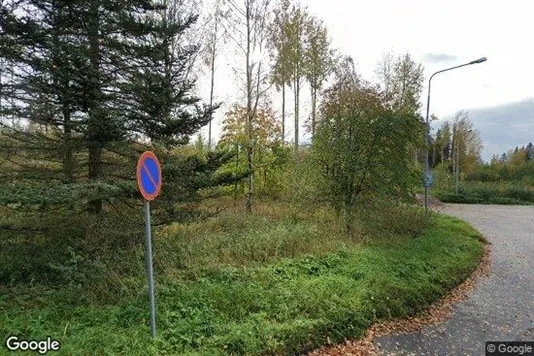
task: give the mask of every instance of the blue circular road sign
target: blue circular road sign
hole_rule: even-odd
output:
[[[159,193],[161,188],[162,180],[161,167],[157,158],[154,153],[150,151],[145,151],[138,160],[136,175],[141,194],[147,200],[154,200]]]

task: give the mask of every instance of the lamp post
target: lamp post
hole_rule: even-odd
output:
[[[481,63],[486,61],[487,59],[485,56],[476,60],[460,65],[444,69],[436,72],[432,74],[429,80],[428,89],[427,105],[426,116],[426,125],[425,140],[426,144],[425,161],[425,169],[424,192],[424,198],[425,212],[428,212],[428,189],[431,185],[431,176],[429,166],[429,133],[430,129],[429,124],[429,107],[430,103],[431,83],[432,78],[436,75],[440,73],[448,71],[469,65]]]
[[[455,171],[455,193],[458,194],[459,190],[459,143],[458,140],[455,146],[456,150]]]

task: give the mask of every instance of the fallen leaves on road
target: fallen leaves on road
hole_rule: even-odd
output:
[[[434,304],[422,315],[417,316],[397,321],[392,321],[375,324],[365,333],[363,337],[357,340],[348,340],[343,344],[326,346],[308,353],[308,356],[369,356],[378,355],[380,352],[379,348],[373,343],[374,339],[384,335],[410,333],[418,331],[424,326],[429,325],[434,325],[445,321],[449,316],[452,310],[453,305],[467,298],[469,292],[473,290],[477,283],[481,278],[489,275],[490,259],[490,245],[486,244],[482,259],[476,270],[463,282],[446,296]]]

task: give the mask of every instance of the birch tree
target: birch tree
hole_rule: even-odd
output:
[[[294,138],[295,156],[298,160],[299,141],[300,111],[300,93],[305,74],[305,65],[304,61],[305,45],[305,36],[306,24],[309,19],[308,11],[297,4],[291,7],[289,17],[289,21],[285,26],[285,32],[289,42],[288,47],[288,55],[292,89],[294,94]]]
[[[322,21],[316,18],[312,18],[306,24],[306,34],[304,58],[305,66],[305,76],[310,86],[311,96],[311,127],[312,137],[315,133],[317,110],[317,106],[318,96],[324,83],[332,72],[334,68],[335,60],[335,52],[331,47],[331,43],[326,26],[324,25]]]
[[[470,119],[468,113],[464,111],[459,111],[455,116],[452,123],[452,157],[454,157],[453,162],[453,172],[471,172],[481,160],[481,151],[483,146],[479,131],[475,129],[473,123]]]
[[[209,14],[205,31],[206,35],[207,33],[206,44],[204,50],[203,62],[204,66],[209,68],[210,74],[210,89],[209,100],[210,106],[214,105],[214,97],[216,64],[216,59],[220,49],[219,47],[220,43],[225,37],[224,31],[220,23],[223,17],[225,16],[223,2],[222,0],[215,0],[213,11]],[[212,146],[212,118],[211,116],[208,126],[208,146],[210,150]]]
[[[394,110],[402,110],[414,113],[418,111],[421,106],[420,98],[423,87],[423,83],[424,77],[422,64],[415,62],[411,57],[409,53],[403,55],[398,57],[394,65],[393,72],[393,100]]]
[[[248,141],[246,145],[247,168],[249,176],[247,181],[246,210],[249,214],[252,210],[254,188],[253,175],[254,168],[253,163],[253,156],[256,139],[254,135],[254,122],[256,118],[258,105],[261,101],[266,99],[266,94],[269,88],[268,82],[270,70],[266,58],[267,42],[269,34],[269,24],[272,4],[272,0],[243,0],[239,2],[235,0],[226,0],[230,10],[225,23],[225,28],[230,39],[234,42],[238,56],[242,56],[245,66],[244,71],[235,70],[244,79],[243,83],[246,105],[247,129]]]
[[[275,85],[276,89],[282,93],[282,121],[281,125],[282,129],[281,136],[283,141],[285,138],[286,97],[286,86],[290,85],[291,81],[291,66],[289,54],[290,47],[290,42],[287,35],[287,29],[286,25],[289,21],[290,0],[281,0],[274,11],[274,19],[271,28],[271,34],[269,44],[271,59],[274,61],[271,82]]]
[[[379,85],[381,90],[380,95],[384,104],[388,108],[393,108],[393,92],[394,70],[395,58],[392,52],[386,52],[378,63],[375,70],[375,74],[378,80]]]
[[[407,110],[412,113],[417,112],[421,106],[420,101],[421,94],[423,87],[423,81],[424,77],[422,64],[415,62],[409,53],[397,56],[388,51],[379,62],[375,71],[381,90],[381,94],[382,100],[387,107],[394,110]]]

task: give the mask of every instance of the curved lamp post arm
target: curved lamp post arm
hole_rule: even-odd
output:
[[[476,60],[463,64],[452,67],[437,71],[430,76],[429,81],[428,87],[427,108],[426,123],[428,124],[429,111],[430,95],[431,81],[434,76],[440,73],[448,71],[462,67],[474,64],[485,62],[488,59],[485,57],[483,57]]]

